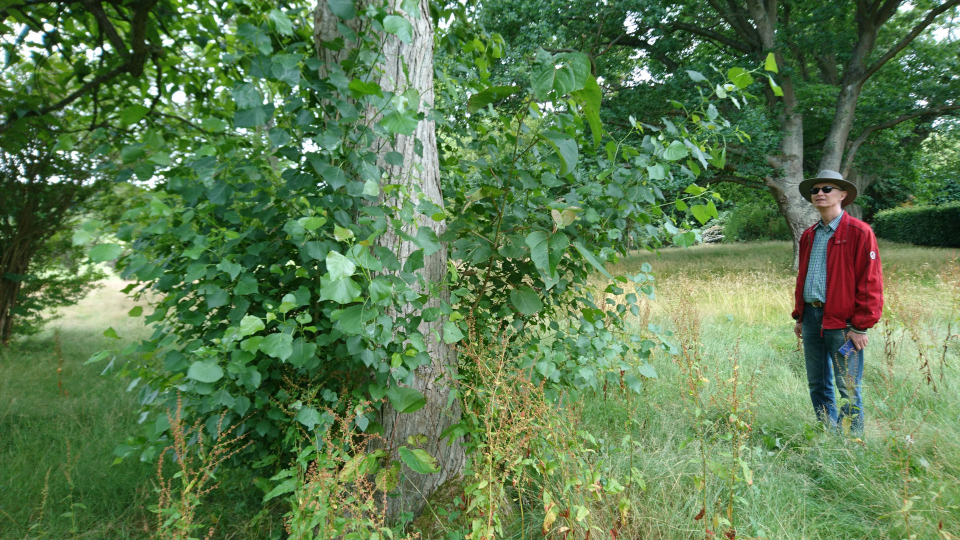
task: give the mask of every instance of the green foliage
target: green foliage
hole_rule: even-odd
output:
[[[739,242],[773,240],[791,240],[792,236],[788,225],[769,194],[763,193],[757,197],[737,205],[730,210],[725,220],[723,233],[727,242]]]
[[[0,235],[0,344],[6,345],[14,335],[36,333],[58,308],[75,303],[103,276],[102,272],[83,258],[83,249],[74,243],[70,233],[77,217],[90,208],[88,200],[99,189],[89,160],[96,162],[96,157],[85,155],[82,147],[63,149],[46,130],[37,126],[24,126],[18,134],[7,133],[0,140]]]
[[[945,128],[942,133],[935,134],[923,142],[921,151],[917,187],[915,194],[917,203],[938,205],[960,200],[960,137],[960,125],[955,122],[944,122]]]
[[[960,247],[960,237],[957,233],[960,229],[960,203],[955,202],[937,206],[907,207],[880,212],[875,216],[873,227],[876,234],[879,238],[895,241],[929,246]]]
[[[960,181],[954,180],[949,180],[943,185],[942,190],[938,195],[932,198],[930,202],[934,205],[941,205],[950,203],[960,201]]]
[[[197,152],[178,155],[164,172],[161,186],[134,198],[115,237],[133,248],[119,260],[123,277],[139,282],[127,289],[160,298],[146,321],[157,328],[151,339],[123,351],[130,360],[121,371],[142,385],[145,431],[118,451],[151,460],[167,445],[169,423],[164,420],[176,391],[181,394],[184,419],[201,421],[212,436],[218,424],[250,437],[243,461],[261,467],[290,459],[302,434],[326,432],[355,399],[373,404],[343,429],[376,435],[381,429],[377,411],[385,407],[410,413],[424,406],[424,397],[410,386],[417,368],[431,362],[427,344],[436,339],[450,345],[464,339],[466,314],[486,331],[502,320],[535,336],[517,353],[554,400],[621,382],[639,392],[642,379],[656,374],[646,360],[658,343],[655,326],[636,334],[626,325],[642,294],[653,295],[650,268],[593,291],[585,285],[595,271],[611,277],[603,265],[626,250],[625,237],[657,235],[663,197],[654,180],[683,181],[723,156],[708,135],[724,123],[705,99],[696,107],[697,118],[662,129],[634,123],[639,146],[611,140],[597,153],[599,96],[587,60],[581,55],[541,53],[528,83],[520,91],[479,93],[474,121],[459,136],[473,159],[443,161],[450,179],[445,190],[447,210],[425,197],[409,179],[390,176],[373,147],[412,131],[422,119],[415,90],[383,90],[367,75],[381,68],[377,34],[356,34],[356,54],[338,65],[318,60],[307,41],[274,33],[256,16],[238,18],[239,38],[231,54],[245,75],[233,85],[235,131],[212,137]],[[708,191],[691,185],[683,203],[700,223],[717,213]],[[453,261],[443,279],[426,281],[424,261],[441,249],[450,249]],[[412,470],[433,470],[429,458],[411,450],[399,456]],[[380,26],[398,14],[371,7],[360,16]],[[696,234],[669,224],[673,242],[690,245]],[[400,255],[397,245],[383,242],[388,232],[409,243],[414,251]],[[451,225],[440,237],[421,223],[447,219]],[[499,95],[515,96],[508,113],[492,108]],[[442,333],[424,335],[420,324],[442,320]],[[382,158],[391,166],[405,165],[403,155],[392,151]],[[91,255],[105,259],[117,249],[104,243]],[[144,151],[123,166],[135,168],[151,157]],[[399,38],[406,26],[391,20]],[[587,165],[600,169],[596,176],[583,171]],[[589,126],[594,145],[583,141]]]
[[[446,175],[445,197],[453,219],[441,240],[451,242],[451,258],[459,262],[456,297],[460,298],[483,339],[492,339],[490,332],[504,322],[527,337],[513,355],[524,360],[535,381],[543,381],[552,400],[567,392],[571,398],[625,380],[630,389],[639,390],[645,373],[653,372],[646,360],[658,344],[657,328],[630,330],[628,320],[639,313],[639,298],[653,295],[653,277],[646,267],[637,275],[613,276],[604,266],[626,252],[630,243],[692,245],[698,237],[694,230],[681,230],[682,221],[699,225],[718,215],[711,193],[696,185],[686,185],[700,171],[723,160],[723,147],[713,134],[728,126],[707,98],[685,112],[684,122],[667,122],[664,129],[631,120],[633,127],[622,140],[609,140],[601,147],[590,144],[586,130],[594,134],[590,96],[576,93],[588,86],[587,58],[576,52],[552,56],[540,50],[531,78],[529,94],[512,89],[513,99],[494,108],[495,97],[507,93],[497,86],[478,92],[487,108],[476,108],[475,121],[461,129],[450,125],[444,133],[463,142],[463,150],[443,160]],[[681,185],[679,199],[666,204],[661,184]],[[607,278],[599,291],[585,287],[589,276],[597,272]],[[554,102],[551,115],[538,102],[542,97]],[[678,223],[664,213],[667,205],[677,209]],[[572,99],[564,101],[561,91],[570,91]]]
[[[18,336],[33,335],[42,330],[44,325],[60,317],[58,310],[77,303],[91,291],[100,286],[99,282],[107,276],[102,269],[85,261],[83,246],[73,245],[70,231],[61,231],[46,241],[34,255],[30,262],[28,273],[20,277],[21,287],[17,301],[9,313],[14,317],[12,334]]]

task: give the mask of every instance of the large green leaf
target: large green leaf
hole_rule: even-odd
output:
[[[290,364],[297,368],[302,367],[311,359],[315,357],[317,349],[317,344],[306,341],[303,337],[299,337],[291,343],[292,352],[290,356],[287,360]]]
[[[234,294],[240,296],[258,293],[259,288],[259,284],[256,278],[253,274],[244,274],[240,279],[236,286],[234,288]]]
[[[455,322],[451,321],[446,321],[443,326],[443,341],[448,344],[452,344],[458,342],[464,338],[464,335]]]
[[[751,74],[744,69],[739,67],[734,67],[729,69],[727,75],[730,80],[740,89],[744,89],[754,82],[754,79]]]
[[[403,42],[408,44],[412,42],[413,26],[408,20],[401,16],[395,15],[387,15],[384,19],[383,23],[384,29],[387,32],[395,35]]]
[[[395,134],[411,135],[416,128],[419,121],[416,114],[416,111],[412,110],[401,111],[397,110],[393,110],[384,115],[380,123],[389,132]]]
[[[439,472],[440,470],[437,459],[432,456],[424,450],[418,448],[411,450],[405,446],[401,446],[398,450],[399,457],[409,468],[415,472],[422,474],[429,474]]]
[[[358,79],[354,79],[349,83],[348,87],[351,92],[351,94],[354,98],[358,98],[364,95],[375,95],[379,97],[383,97],[382,89],[377,83],[372,81],[368,82],[364,82]]]
[[[608,278],[613,279],[613,277],[606,269],[604,265],[591,251],[586,248],[579,242],[574,242],[573,245],[590,264]]]
[[[123,164],[130,164],[146,156],[146,152],[142,144],[131,144],[123,147],[120,152],[121,160]]]
[[[245,315],[240,321],[238,338],[248,336],[257,333],[265,328],[263,321],[258,317],[250,315]]]
[[[549,246],[549,236],[546,232],[540,231],[535,231],[526,236],[526,244],[531,248],[531,259],[538,270],[547,275],[553,275],[550,271]]]
[[[188,370],[187,377],[202,383],[213,383],[218,381],[223,377],[224,373],[223,369],[217,364],[216,360],[211,359],[192,363]]]
[[[489,105],[502,100],[522,90],[517,86],[499,86],[488,88],[471,96],[468,101],[468,112],[475,113]]]
[[[386,395],[394,409],[401,413],[411,413],[420,409],[426,405],[426,398],[416,389],[405,387],[393,386],[387,391]]]
[[[229,293],[220,287],[212,286],[208,288],[205,298],[208,309],[212,309],[226,305],[229,303]]]
[[[702,73],[694,70],[686,70],[688,76],[695,82],[703,82],[708,80],[704,77]]]
[[[421,226],[418,230],[415,238],[417,246],[423,249],[423,256],[428,257],[440,250],[442,246],[435,232],[427,226]]]
[[[340,279],[334,279],[324,280],[320,293],[321,300],[330,300],[342,304],[350,303],[357,299],[361,293],[361,287],[354,281],[350,278],[342,278]]]
[[[774,52],[769,52],[767,56],[766,56],[764,68],[766,71],[770,71],[778,74],[778,67]]]
[[[136,104],[124,108],[121,114],[121,121],[124,126],[129,126],[135,124],[145,117],[150,109],[143,105]]]
[[[121,246],[111,243],[107,243],[103,244],[100,244],[92,248],[89,253],[90,259],[94,262],[105,262],[114,260],[119,257],[122,252]]]
[[[693,206],[690,210],[693,215],[701,224],[705,224],[710,218],[710,216],[706,206],[697,204]]]
[[[553,62],[542,62],[534,65],[531,75],[531,88],[536,99],[542,101],[546,100],[549,94],[554,89],[555,75],[555,66]]]
[[[232,96],[237,106],[237,110],[249,109],[263,105],[263,98],[256,86],[250,83],[245,83],[238,86],[232,90]]]
[[[557,268],[565,253],[570,244],[568,237],[563,233],[559,231],[553,234],[552,234],[549,240],[549,275],[554,276],[557,274]]]
[[[565,65],[569,66],[570,71],[573,75],[573,83],[569,90],[561,93],[576,91],[582,89],[588,84],[591,78],[595,84],[596,81],[592,74],[591,62],[588,56],[581,52],[575,52],[562,55]]]
[[[300,81],[300,68],[299,64],[301,57],[298,55],[282,54],[284,55],[274,55],[271,67],[271,75],[278,80],[285,82],[292,86],[298,85]]]
[[[358,335],[363,333],[363,325],[370,320],[378,315],[377,308],[372,308],[363,304],[357,304],[342,311],[339,317],[339,329],[347,335]]]
[[[565,134],[548,130],[541,133],[541,136],[556,150],[561,162],[560,176],[565,176],[573,171],[578,162],[579,156],[578,146],[576,140]]]
[[[293,28],[289,18],[281,11],[277,9],[273,9],[269,12],[268,16],[270,20],[274,25],[278,33],[285,35],[293,35]]]
[[[302,424],[309,430],[313,431],[317,424],[321,422],[321,416],[318,410],[312,407],[304,406],[298,412],[295,419]]]
[[[356,15],[355,3],[351,0],[327,0],[328,5],[333,13],[340,18],[346,20],[353,19]]]
[[[575,72],[572,66],[568,62],[564,62],[555,68],[553,88],[556,92],[557,97],[564,96],[576,89],[577,85]]]
[[[339,280],[353,276],[356,270],[356,264],[340,253],[331,250],[327,254],[325,260],[328,271],[332,280]]]
[[[595,146],[599,145],[602,134],[602,126],[600,118],[600,110],[602,98],[602,93],[595,77],[589,76],[583,88],[572,93],[572,97],[579,103],[587,120],[591,130],[593,140]]]
[[[682,141],[673,140],[665,150],[663,154],[664,159],[675,161],[685,158],[689,155],[689,150]]]
[[[281,333],[274,333],[265,337],[258,347],[261,351],[274,358],[284,361],[292,355],[293,351],[292,344],[293,340],[291,334]]]
[[[532,316],[542,310],[543,306],[538,293],[531,288],[525,286],[511,291],[510,296],[511,303],[523,314],[527,316]]]
[[[259,126],[265,123],[271,115],[266,110],[263,106],[240,110],[235,113],[234,120],[234,126],[237,128],[246,128]]]

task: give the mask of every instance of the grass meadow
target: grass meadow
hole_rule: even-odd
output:
[[[870,334],[864,381],[866,428],[862,441],[826,432],[815,422],[807,393],[803,357],[792,331],[792,255],[789,243],[761,243],[664,250],[659,257],[644,252],[621,261],[614,270],[631,272],[645,262],[653,266],[657,281],[656,299],[647,302],[638,325],[656,324],[672,330],[679,354],[658,353],[652,360],[659,377],[645,382],[642,395],[625,395],[616,390],[586,399],[569,412],[570,421],[599,438],[591,457],[623,472],[636,468],[641,478],[622,494],[631,501],[628,513],[614,507],[593,509],[594,538],[960,539],[960,256],[959,252],[881,243],[886,289],[885,319]],[[147,332],[125,313],[134,305],[119,293],[120,282],[108,282],[41,334],[21,341],[0,352],[0,539],[55,538],[149,538],[156,529],[156,465],[128,460],[116,465],[111,451],[136,429],[135,392],[126,392],[129,382],[99,375],[104,365],[83,365],[91,354],[109,345],[102,331],[111,326],[127,341]],[[282,525],[274,512],[262,511],[249,478],[236,477],[211,494],[202,518],[215,527],[213,538],[281,538]],[[534,497],[509,515],[505,537],[542,538],[543,508]],[[628,435],[634,442],[627,453],[617,443]]]

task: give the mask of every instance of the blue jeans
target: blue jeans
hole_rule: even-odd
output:
[[[845,329],[822,330],[823,309],[806,304],[804,308],[802,326],[803,343],[809,391],[814,410],[821,422],[832,427],[841,426],[845,417],[850,417],[850,433],[859,436],[863,433],[864,417],[861,390],[864,362],[863,351],[854,351],[845,357],[837,351],[845,344]],[[838,410],[835,388],[839,392],[842,405]]]

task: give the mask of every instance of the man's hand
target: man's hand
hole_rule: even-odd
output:
[[[851,340],[856,350],[862,350],[867,346],[868,342],[868,335],[855,332],[849,330],[846,334],[847,339]]]
[[[802,322],[799,321],[795,323],[794,331],[798,339],[802,340]]]

